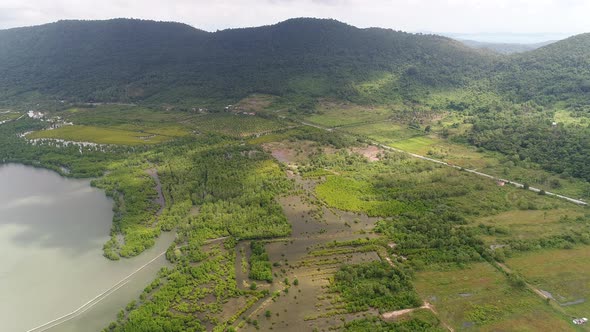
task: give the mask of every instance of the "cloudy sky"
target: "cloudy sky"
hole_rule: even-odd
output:
[[[491,33],[506,33],[529,34],[552,33],[556,35],[568,35],[590,31],[590,0],[0,0],[0,29],[46,23],[62,19],[101,19],[125,17],[183,22],[208,31],[227,28],[256,26],[275,23],[293,17],[311,17],[334,18],[359,27],[374,26],[414,32],[427,32],[472,34]]]

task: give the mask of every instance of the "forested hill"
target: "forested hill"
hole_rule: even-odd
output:
[[[546,103],[558,100],[568,99],[586,103],[590,101],[590,33],[573,36],[564,40],[542,47],[536,50],[512,56],[509,61],[505,61],[499,70],[498,86],[501,91],[522,101],[532,99]]]
[[[187,99],[208,100],[219,98],[238,98],[254,92],[270,93],[279,95],[298,94],[314,97],[327,95],[355,98],[355,83],[386,77],[381,87],[393,95],[435,87],[454,87],[485,76],[497,59],[483,52],[471,49],[449,38],[431,35],[419,35],[383,29],[360,29],[333,20],[293,19],[274,25],[255,28],[223,30],[212,34],[183,24],[123,19],[102,21],[64,21],[40,26],[0,31],[0,100],[18,100],[32,95],[76,101],[131,101],[176,102]]]

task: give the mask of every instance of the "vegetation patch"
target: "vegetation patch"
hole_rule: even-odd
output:
[[[212,132],[226,135],[238,138],[243,137],[247,137],[269,133],[277,131],[293,125],[270,117],[266,118],[259,115],[253,115],[238,113],[222,113],[218,114],[199,115],[190,120],[190,127],[200,132]]]
[[[364,123],[387,120],[391,116],[392,110],[385,107],[364,106],[341,102],[324,100],[316,108],[317,113],[305,118],[307,121],[327,127],[339,127],[355,125],[359,125]]]
[[[561,315],[557,313],[539,297],[526,289],[511,285],[505,275],[487,263],[472,263],[464,268],[449,267],[420,272],[416,273],[415,286],[419,294],[434,306],[436,310],[440,315],[440,319],[455,329],[459,329],[469,326],[473,326],[480,330],[493,331],[500,325],[515,330],[527,329],[533,326],[537,329],[554,328],[565,331],[572,330],[568,323]],[[535,319],[529,320],[531,312],[535,313]],[[511,326],[505,322],[513,322]]]
[[[430,310],[418,309],[393,322],[387,322],[375,317],[354,320],[345,324],[343,330],[347,332],[363,332],[367,331],[382,332],[389,332],[393,331],[400,332],[442,332],[447,330],[441,326],[438,318]]]
[[[273,282],[272,266],[271,264],[263,242],[257,241],[252,241],[250,246],[251,254],[249,260],[250,270],[249,277],[254,280]]]
[[[507,265],[520,274],[535,287],[548,292],[555,301],[563,305],[563,309],[570,315],[577,317],[584,317],[590,308],[590,266],[589,259],[590,253],[587,246],[581,246],[570,250],[554,249],[523,253],[507,259]]]
[[[331,206],[347,211],[364,212],[371,216],[385,216],[395,214],[403,209],[404,204],[394,201],[379,201],[374,193],[372,185],[366,182],[362,182],[352,179],[339,176],[328,176],[326,181],[316,187],[316,192],[319,198],[323,200]],[[311,176],[317,174],[316,170]]]
[[[385,263],[381,262],[371,262],[369,263],[354,265],[345,265],[335,274],[334,279],[333,290],[339,292],[346,303],[346,309],[350,312],[364,311],[370,308],[374,308],[383,311],[399,310],[399,309],[419,307],[422,303],[414,289],[409,278],[404,272]]]
[[[89,142],[101,144],[116,144],[127,145],[156,144],[171,140],[174,136],[166,136],[154,133],[124,130],[112,128],[106,128],[90,126],[65,126],[57,129],[37,131],[27,135],[27,138],[32,139],[46,138],[51,139],[60,139],[68,141],[81,142]]]

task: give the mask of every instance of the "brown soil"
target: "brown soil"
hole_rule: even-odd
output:
[[[353,247],[347,247],[348,252],[337,254],[316,255],[315,253],[321,246],[334,241],[343,241],[376,236],[371,231],[378,219],[313,205],[304,193],[303,197],[296,195],[278,198],[285,214],[292,224],[292,236],[288,238],[269,240],[266,248],[271,262],[278,264],[272,269],[276,279],[269,289],[272,293],[279,291],[280,296],[259,302],[243,316],[258,321],[260,330],[298,331],[310,331],[316,328],[320,330],[341,327],[344,322],[360,318],[365,314],[378,315],[372,311],[356,314],[347,314],[339,305],[338,295],[329,290],[330,280],[342,264],[352,264],[381,259],[375,252],[355,252]],[[315,183],[311,180],[304,180],[297,175],[289,174],[304,191],[312,194]],[[247,282],[244,274],[238,270],[236,274],[238,278],[238,284]],[[245,325],[242,331],[257,331],[253,325]],[[272,313],[270,319],[265,316],[266,309]],[[236,269],[241,268],[241,263],[236,261]],[[297,287],[292,283],[295,279],[299,280]],[[238,248],[238,260],[242,259]],[[289,281],[289,286],[285,282],[285,278]]]
[[[252,95],[245,98],[238,102],[235,106],[236,109],[243,111],[256,112],[261,111],[269,107],[273,100],[273,96],[261,95]]]
[[[379,161],[380,159],[380,155],[384,154],[384,150],[376,146],[370,145],[369,145],[365,147],[355,147],[350,150],[354,153],[357,153],[362,155],[366,158],[371,162]]]

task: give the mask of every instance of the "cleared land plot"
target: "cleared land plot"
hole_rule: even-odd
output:
[[[90,142],[102,144],[141,145],[139,144],[155,144],[165,142],[171,140],[176,136],[187,135],[179,129],[164,128],[156,129],[152,132],[150,130],[136,131],[126,130],[114,128],[106,128],[91,126],[76,126],[66,126],[52,130],[45,130],[32,133],[27,136],[30,139],[46,138],[53,139],[62,139],[67,141]],[[158,134],[161,132],[178,132],[174,136]]]
[[[308,117],[304,120],[324,126],[329,127],[351,126],[349,125],[359,124],[376,121],[383,121],[387,119],[392,115],[393,111],[389,109],[380,107],[367,107],[341,103],[322,103],[318,109],[318,114],[315,114]]]
[[[590,316],[590,246],[580,246],[570,250],[559,249],[538,251],[524,253],[507,260],[507,264],[510,268],[519,273],[533,286],[550,294],[560,305],[567,314],[577,318]],[[586,330],[590,330],[590,326],[585,326]]]
[[[415,137],[404,140],[398,141],[390,144],[391,146],[407,151],[416,151],[420,153],[428,154],[429,150],[436,142],[434,139],[423,136]]]
[[[235,137],[245,137],[269,133],[275,131],[281,130],[293,125],[293,124],[276,120],[263,118],[258,116],[245,115],[241,114],[232,114],[225,113],[221,114],[210,114],[197,116],[186,122],[190,127],[200,132],[213,132]]]
[[[17,119],[22,114],[15,112],[9,111],[0,109],[0,122],[8,121]]]
[[[390,144],[405,140],[410,138],[425,135],[422,131],[411,129],[406,126],[389,121],[385,121],[383,122],[355,126],[345,128],[346,131],[356,135],[364,136],[384,144]]]
[[[564,178],[543,170],[537,165],[530,163],[516,163],[509,158],[496,152],[478,150],[477,148],[463,144],[455,143],[450,140],[444,139],[434,134],[427,135],[421,130],[411,129],[404,125],[389,121],[350,127],[342,129],[356,135],[367,137],[380,143],[413,153],[445,161],[455,165],[470,169],[474,169],[488,174],[522,183],[527,183],[535,187],[569,196],[576,198],[587,197],[590,192],[590,184],[578,179],[570,178]],[[467,130],[461,126],[458,130]]]
[[[494,227],[496,231],[495,235],[485,236],[484,241],[488,244],[498,243],[506,239],[517,239],[522,240],[535,239],[567,233],[569,231],[583,228],[587,226],[575,219],[584,215],[584,209],[573,205],[557,209],[549,210],[520,210],[504,212],[496,215],[475,220],[475,224],[481,224]]]
[[[539,297],[527,290],[516,289],[510,286],[505,276],[487,263],[475,263],[464,269],[453,269],[442,271],[426,271],[417,273],[415,279],[416,288],[421,296],[435,307],[441,319],[456,330],[479,331],[573,331],[573,327],[566,319],[557,313]]]
[[[137,106],[106,105],[89,108],[72,108],[55,114],[77,125],[92,125],[105,127],[133,125],[143,127],[159,127],[167,124],[178,123],[195,116],[195,113],[168,110],[150,109]]]
[[[62,117],[65,121],[73,122],[75,126],[67,126],[56,129],[36,132],[29,135],[30,139],[41,138],[62,139],[72,141],[81,141],[105,144],[137,145],[144,144],[156,144],[172,140],[177,137],[203,133],[217,133],[235,137],[245,137],[270,133],[294,125],[289,122],[249,115],[224,113],[218,114],[200,114],[195,112],[151,109],[135,106],[109,105],[97,106],[99,107],[81,108],[73,108],[54,114]]]
[[[186,136],[190,134],[189,128],[181,123],[194,115],[189,113],[148,109],[136,106],[118,105],[103,105],[98,107],[80,108],[73,108],[52,114],[61,117],[67,122],[73,122],[74,126],[65,126],[60,128],[35,132],[28,135],[29,139],[45,138],[98,143],[103,144],[138,145],[145,144],[156,144],[172,140],[177,137]]]

